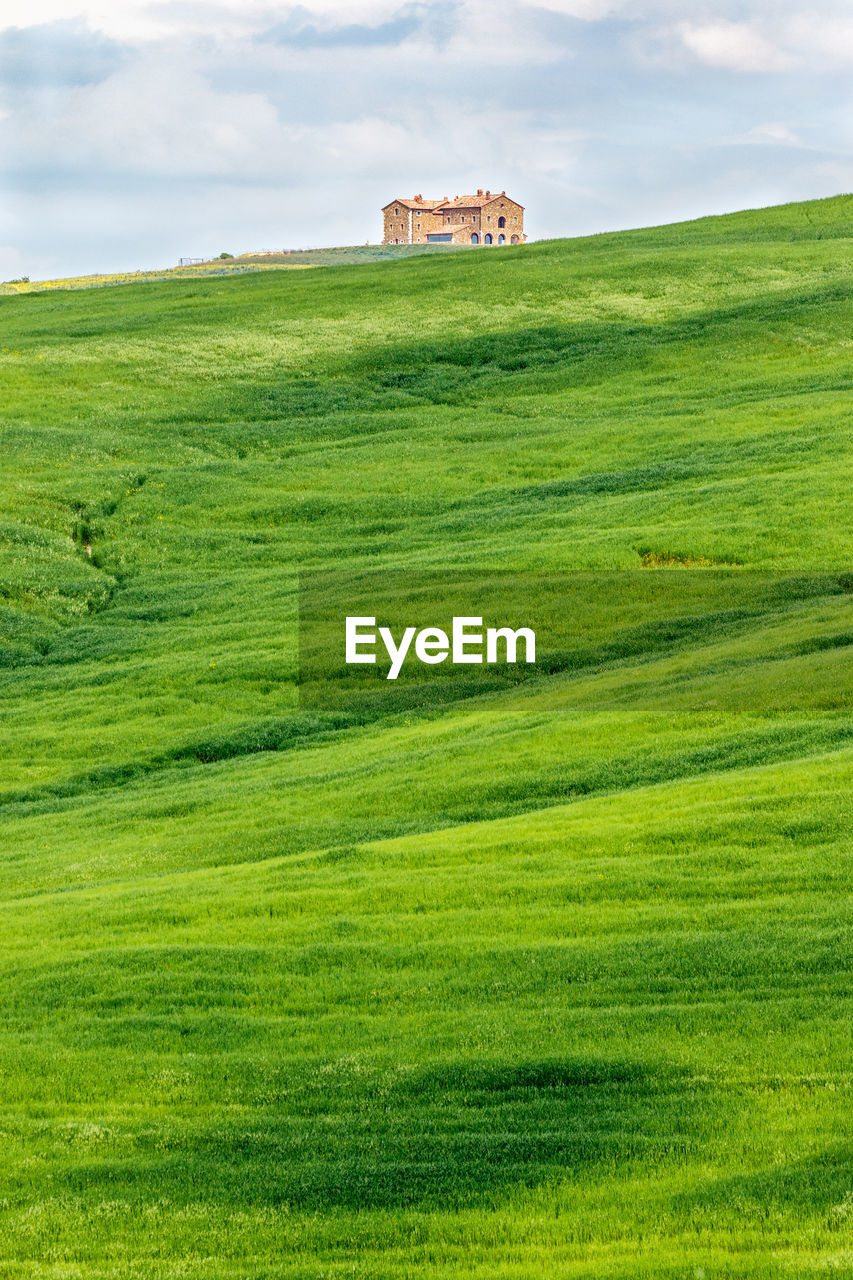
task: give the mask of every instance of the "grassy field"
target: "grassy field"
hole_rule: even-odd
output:
[[[853,1276],[850,876],[853,775],[853,432],[853,196],[643,231],[310,271],[275,271],[0,298],[0,733],[0,1020],[0,1277],[219,1280],[684,1278]],[[591,645],[586,660],[523,683],[420,709],[383,697],[358,714],[305,704],[296,690],[299,572],[453,569],[652,574],[661,587],[687,573],[827,574],[826,586],[775,597],[710,629],[696,623],[623,652]]]
[[[0,283],[0,297],[32,293],[101,288],[122,285],[170,281],[192,281],[202,278],[236,275],[272,268],[278,264],[257,259],[247,262],[213,260],[209,262],[171,268],[95,274],[73,277],[42,280],[32,280],[27,276]]]
[[[358,265],[370,262],[386,262],[426,255],[433,256],[448,253],[453,254],[470,250],[471,246],[440,243],[435,244],[424,243],[420,244],[372,244],[287,251],[241,254],[236,261],[240,263],[265,263],[269,264],[319,266]]]
[[[422,255],[432,255],[456,251],[470,246],[442,245],[369,245],[275,252],[249,253],[223,260],[219,258],[170,268],[109,273],[45,280],[30,280],[28,276],[0,283],[0,297],[27,293],[170,281],[192,281],[204,278],[230,276],[265,270],[347,265],[396,260]]]

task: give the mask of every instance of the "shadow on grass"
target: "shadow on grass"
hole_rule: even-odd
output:
[[[709,1132],[716,1110],[707,1088],[668,1066],[598,1060],[539,1059],[511,1066],[455,1064],[421,1071],[400,1069],[388,1076],[362,1075],[349,1059],[331,1065],[282,1094],[281,1103],[208,1127],[182,1129],[175,1119],[136,1135],[133,1157],[75,1166],[64,1173],[65,1190],[78,1194],[91,1190],[134,1198],[165,1197],[179,1202],[202,1198],[232,1204],[286,1204],[303,1211],[458,1207],[498,1200],[513,1188],[532,1187],[586,1171],[614,1172],[638,1160],[654,1163],[696,1148]]]
[[[519,326],[468,336],[441,335],[412,342],[375,343],[365,350],[328,356],[319,375],[294,372],[266,380],[233,378],[215,388],[183,389],[180,407],[172,402],[159,420],[179,425],[194,422],[278,422],[283,439],[297,425],[300,438],[311,437],[306,419],[314,419],[322,435],[329,432],[329,415],[387,411],[419,406],[472,404],[485,400],[506,401],[506,397],[610,383],[626,375],[653,373],[662,348],[692,343],[694,357],[712,360],[721,345],[753,340],[770,325],[793,325],[800,316],[805,324],[818,309],[823,317],[848,305],[846,288],[834,287],[765,294],[665,320],[599,320]],[[786,385],[804,391],[849,389],[849,374],[836,368],[793,374]],[[375,430],[375,423],[342,424],[344,433]],[[735,382],[725,393],[742,399],[744,388]],[[764,397],[769,388],[750,384],[752,393]]]
[[[711,1228],[716,1222],[729,1221],[733,1212],[745,1223],[761,1224],[790,1215],[800,1221],[803,1217],[823,1215],[827,1228],[849,1226],[853,1220],[853,1143],[838,1143],[817,1155],[754,1172],[716,1180],[689,1195],[680,1196],[674,1203],[675,1212],[695,1226]]]

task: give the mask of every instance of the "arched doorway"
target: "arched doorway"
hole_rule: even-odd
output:
[[[504,244],[506,240],[506,238],[504,234],[500,234],[498,238],[498,243],[500,244]]]
[[[504,216],[500,216],[498,220],[498,228],[504,228],[506,224],[506,220]]]
[[[492,237],[491,233],[487,233],[484,238],[484,243],[488,245],[492,245]]]
[[[479,236],[475,231],[471,236],[471,243],[475,245],[479,244]]]

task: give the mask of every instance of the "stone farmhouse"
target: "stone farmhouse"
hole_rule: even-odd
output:
[[[397,198],[383,208],[383,244],[445,243],[479,245],[516,244],[525,242],[523,223],[524,207],[507,196],[505,191],[498,193],[478,189],[476,195],[457,196],[452,201],[445,197],[441,200],[425,199],[420,193],[413,198]]]

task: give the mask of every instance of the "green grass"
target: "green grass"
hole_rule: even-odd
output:
[[[276,252],[246,253],[229,260],[213,259],[184,266],[127,272],[103,273],[74,277],[32,281],[28,277],[0,282],[0,297],[38,292],[100,288],[118,285],[159,282],[192,282],[199,279],[233,276],[257,271],[318,266],[334,266],[396,260],[414,256],[439,254],[471,247],[446,244],[401,245],[368,244],[361,246],[349,246]]]
[[[853,771],[853,519],[852,196],[668,227],[486,252],[0,298],[0,732],[0,1019],[0,1277],[453,1279],[853,1276],[853,1156],[850,1145],[850,865]],[[666,584],[690,567],[788,574],[827,570],[835,587],[766,602],[716,628],[697,624],[623,649],[602,647],[544,677],[418,709],[387,693],[356,709],[305,706],[296,689],[297,580],[301,570],[633,570]]]
[[[351,265],[371,262],[392,261],[422,255],[432,255],[470,249],[471,245],[435,244],[367,244],[361,245],[257,253],[243,253],[235,260],[239,263],[269,263],[285,265],[326,266]]]
[[[31,293],[101,288],[122,285],[168,281],[193,281],[199,278],[222,277],[269,269],[283,264],[253,260],[249,262],[223,262],[217,259],[191,266],[124,272],[91,274],[85,276],[39,280],[24,278],[0,282],[0,296],[12,296]]]

